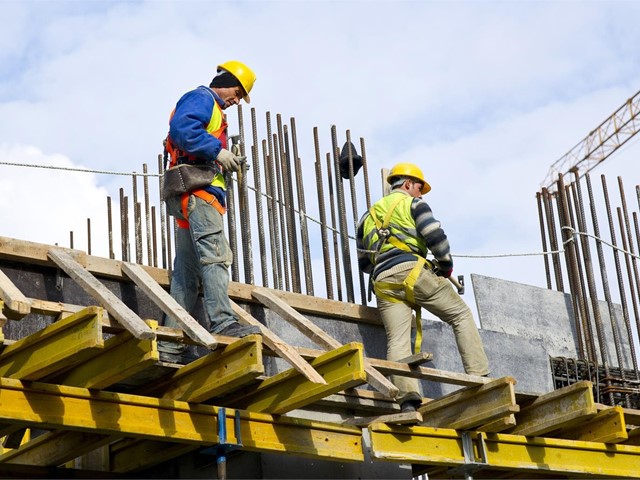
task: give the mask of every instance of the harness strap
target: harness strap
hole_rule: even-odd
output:
[[[214,195],[204,190],[201,189],[183,194],[181,198],[181,210],[184,217],[188,219],[188,204],[189,196],[194,195],[200,198],[213,207],[222,215],[226,214],[226,209]],[[189,222],[186,220],[176,218],[176,223],[179,228],[189,228]]]
[[[402,283],[382,282],[374,282],[374,291],[377,296],[382,299],[394,303],[404,303],[411,307],[415,312],[416,320],[416,336],[414,346],[414,354],[421,352],[422,336],[421,313],[421,307],[415,304],[414,288],[421,271],[426,264],[431,264],[423,257],[418,257],[415,265]],[[405,294],[405,300],[398,299],[382,291],[383,290],[404,290]]]

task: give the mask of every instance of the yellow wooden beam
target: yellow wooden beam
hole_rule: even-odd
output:
[[[531,436],[540,436],[558,429],[571,427],[584,421],[597,413],[592,390],[592,382],[582,381],[567,387],[562,388],[541,396],[525,407],[516,416],[517,425],[507,433]]]
[[[514,387],[516,381],[511,377],[504,377],[478,387],[468,387],[422,405],[418,410],[423,418],[421,425],[468,430],[473,429],[479,426],[510,415],[519,411],[519,407],[516,403]]]
[[[583,477],[596,476],[637,478],[640,470],[640,447],[621,445],[609,445],[601,443],[501,434],[492,434],[473,432],[467,434],[471,440],[471,451],[465,460],[463,433],[455,430],[420,426],[412,427],[391,426],[383,424],[374,424],[369,427],[372,458],[380,460],[448,467],[494,470],[502,470],[511,474],[520,472],[531,475],[547,473],[555,475],[566,475]]]
[[[125,394],[91,391],[87,389],[34,382],[24,383],[15,379],[0,378],[0,423],[19,423],[23,425],[47,429],[64,429],[108,435],[132,437],[205,446],[217,445],[218,441],[216,423],[218,407]],[[241,411],[241,437],[245,450],[282,453],[339,461],[363,461],[360,429],[322,422],[284,417],[275,418],[267,414]],[[235,441],[233,423],[234,411],[229,409],[227,430],[230,443]]]
[[[96,349],[102,348],[104,344],[101,327],[102,322],[101,317],[102,309],[98,307],[88,307],[82,311],[63,319],[4,348],[0,355],[0,376],[28,380],[35,380],[43,378],[58,371],[69,368],[81,363],[94,354]]]
[[[91,358],[69,371],[52,379],[51,383],[95,389],[104,389],[136,374],[159,360],[159,354],[157,350],[157,343],[155,339],[138,339],[126,331],[108,339],[104,344],[104,348]],[[150,320],[146,322],[154,332],[157,327],[157,322]]]
[[[553,436],[566,439],[608,443],[618,443],[623,442],[629,438],[626,429],[623,408],[619,406],[615,406],[605,410],[601,410],[598,414],[577,426],[567,429],[562,430]]]
[[[231,392],[254,381],[256,377],[264,374],[264,368],[262,360],[262,344],[260,335],[251,335],[238,340],[222,349],[221,348],[204,356],[177,370],[169,376],[148,388],[143,388],[135,393],[167,399],[181,400],[199,403]]]
[[[366,378],[363,349],[363,345],[355,342],[341,346],[318,357],[311,362],[314,369],[320,373],[327,383],[326,385],[314,383],[310,381],[295,369],[290,369],[262,381],[258,386],[250,388],[246,393],[235,395],[223,400],[224,404],[257,412],[264,412],[280,414],[308,405],[330,394],[364,383]]]

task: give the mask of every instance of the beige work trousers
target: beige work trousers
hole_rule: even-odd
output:
[[[487,375],[489,371],[488,362],[481,339],[470,309],[455,290],[447,279],[438,276],[426,268],[421,271],[414,287],[414,302],[436,316],[443,321],[452,326],[459,353],[466,373],[476,375]],[[391,302],[377,297],[378,308],[386,331],[387,341],[387,359],[393,361],[412,356],[411,331],[413,315],[413,309],[404,302]],[[399,388],[398,402],[415,399],[416,395],[422,397],[419,380],[401,376],[391,376],[391,381]],[[378,282],[402,284],[415,264],[410,263],[405,270],[386,275],[383,271],[377,279]],[[386,294],[399,300],[405,300],[405,290],[381,290]]]

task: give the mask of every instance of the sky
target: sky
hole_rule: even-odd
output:
[[[114,1],[0,0],[0,151],[0,236],[68,246],[72,230],[77,248],[86,249],[87,218],[92,218],[93,254],[106,256],[105,212],[107,195],[117,202],[120,188],[130,189],[131,177],[70,171],[76,169],[115,172],[141,172],[143,162],[155,173],[169,114],[182,94],[211,80],[217,64],[233,58],[247,63],[257,74],[251,105],[262,119],[267,111],[295,118],[301,157],[313,177],[313,127],[319,127],[324,149],[330,148],[329,128],[335,124],[341,136],[349,128],[353,139],[365,138],[373,200],[381,195],[377,172],[398,162],[417,163],[434,189],[425,198],[448,234],[456,263],[453,275],[475,273],[538,286],[546,286],[543,260],[538,256],[512,256],[542,251],[535,195],[552,165],[640,89],[640,63],[638,59],[640,2],[630,1],[256,1]],[[636,161],[640,148],[635,138],[593,172],[611,178],[621,175],[631,188],[638,183]],[[54,166],[60,170],[15,167],[7,163]],[[313,250],[314,262],[321,263],[321,251]],[[506,255],[498,258],[469,258],[465,256]],[[235,109],[229,109],[230,125],[234,122]]]

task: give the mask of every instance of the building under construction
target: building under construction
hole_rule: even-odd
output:
[[[252,167],[241,171],[229,192],[227,232],[235,257],[228,294],[242,324],[261,326],[262,334],[239,339],[212,335],[198,324],[204,310],[186,313],[168,294],[175,229],[159,200],[164,162],[160,154],[156,173],[133,174],[130,194],[122,187],[119,202],[106,199],[109,250],[102,257],[91,252],[91,219],[87,219],[87,251],[74,249],[74,232],[70,232],[68,248],[0,237],[0,436],[0,476],[14,478],[363,478],[640,478],[640,375],[636,350],[640,331],[640,277],[637,264],[640,235],[637,212],[620,177],[614,194],[603,175],[594,189],[590,171],[638,132],[639,91],[556,164],[537,196],[547,289],[471,274],[483,342],[492,368],[490,378],[464,374],[451,329],[440,321],[422,320],[425,351],[398,362],[385,361],[385,333],[376,308],[368,304],[366,281],[356,265],[352,226],[371,204],[365,140],[353,141],[348,129],[342,139],[334,126],[324,152],[317,127],[313,132],[314,159],[300,159],[295,121],[267,115],[261,138],[255,109],[246,123],[239,108],[238,126],[242,149]],[[421,378],[425,397],[417,412],[400,413],[390,375]],[[198,359],[184,366],[160,362],[157,343],[163,339],[187,344]],[[343,143],[348,153],[348,175],[340,176],[339,157]],[[182,330],[159,326],[164,313],[179,320]],[[313,198],[306,198],[305,181],[315,177]],[[362,160],[362,173],[353,172],[354,157]],[[640,186],[635,186],[635,199],[640,206]],[[464,280],[455,287],[463,295]]]

